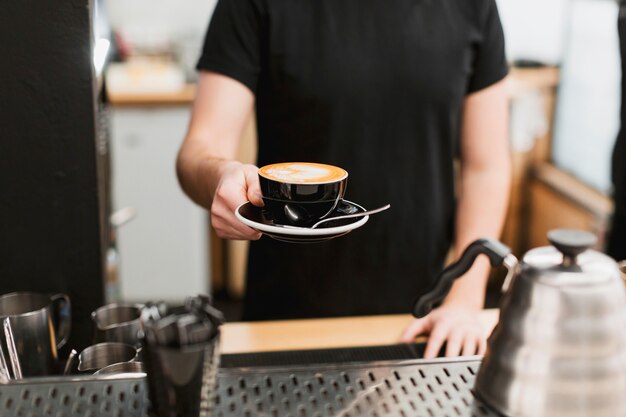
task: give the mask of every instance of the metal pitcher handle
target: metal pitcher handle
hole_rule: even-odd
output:
[[[52,312],[53,322],[55,326],[56,344],[58,349],[65,345],[69,337],[71,328],[71,305],[69,297],[64,294],[56,294],[51,296],[52,306]]]
[[[437,305],[442,302],[450,290],[455,280],[463,275],[470,269],[478,255],[483,254],[489,258],[491,266],[494,267],[504,264],[508,265],[518,262],[511,253],[510,249],[499,241],[492,239],[484,238],[475,241],[467,247],[459,259],[442,271],[434,285],[427,293],[418,298],[413,309],[413,315],[418,318],[426,316]]]

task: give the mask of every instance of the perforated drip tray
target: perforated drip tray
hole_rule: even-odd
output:
[[[221,368],[218,375],[213,417],[387,417],[483,417],[498,416],[472,397],[471,390],[479,364],[478,357],[463,359],[439,359],[434,361],[416,360],[275,367]],[[149,405],[146,380],[142,377],[104,380],[91,377],[71,378],[41,378],[0,386],[0,417],[147,417]]]
[[[479,362],[476,357],[464,360],[455,359],[451,360],[440,359],[430,362],[422,360],[383,362],[360,364],[328,365],[299,367],[291,370],[276,368],[224,369],[219,373],[215,417],[250,417],[255,416],[288,417],[354,417],[359,416],[378,417],[389,416],[408,417],[412,416],[437,417],[485,417],[498,416],[473,397],[471,392]]]
[[[139,377],[135,378],[113,379],[106,380],[84,377],[50,377],[25,379],[21,382],[4,385],[0,385],[0,417],[148,417],[147,384],[145,378]]]

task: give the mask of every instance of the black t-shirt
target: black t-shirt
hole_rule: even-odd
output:
[[[265,237],[250,246],[244,317],[248,320],[409,312],[415,298],[432,284],[443,263],[453,237],[455,207],[454,160],[458,153],[462,108],[465,96],[501,80],[507,72],[502,31],[495,0],[219,0],[214,13],[197,69],[222,73],[243,83],[255,93],[259,146],[258,165],[290,161],[309,161],[338,165],[350,172],[346,198],[369,208],[391,203],[391,210],[371,218],[367,224],[343,237],[319,244],[288,244]]]

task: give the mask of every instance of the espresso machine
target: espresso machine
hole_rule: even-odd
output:
[[[104,282],[107,250],[109,246],[110,189],[107,104],[102,75],[111,42],[100,0],[81,0],[62,4],[37,3],[37,7],[20,1],[10,1],[4,4],[0,28],[2,65],[0,69],[0,138],[0,271],[0,294],[21,291],[68,295],[72,302],[72,331],[66,346],[79,349],[88,344],[91,336],[90,312],[105,302]]]

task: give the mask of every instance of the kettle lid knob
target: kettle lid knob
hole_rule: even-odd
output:
[[[550,231],[547,236],[550,243],[564,255],[564,263],[575,263],[577,256],[596,244],[597,242],[597,238],[594,234],[580,230],[570,229],[556,229]]]

